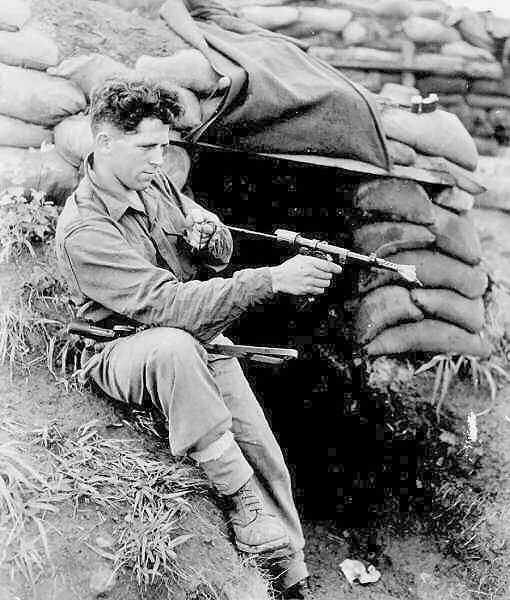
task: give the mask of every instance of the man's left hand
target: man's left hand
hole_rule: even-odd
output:
[[[200,251],[208,247],[218,227],[222,225],[218,217],[212,213],[203,209],[198,208],[194,208],[188,212],[186,219],[186,225],[185,238],[190,246],[196,250]]]

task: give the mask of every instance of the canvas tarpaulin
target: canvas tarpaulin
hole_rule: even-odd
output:
[[[162,8],[162,15],[171,29],[205,54],[218,74],[230,77],[231,84],[216,115],[194,133],[193,141],[202,141],[238,150],[257,152],[312,154],[359,160],[389,170],[390,165],[385,138],[374,107],[365,92],[326,64],[306,54],[293,40],[264,30],[231,16],[224,8],[210,0],[188,0],[189,13],[180,0],[168,0]]]

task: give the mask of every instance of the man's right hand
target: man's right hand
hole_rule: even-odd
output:
[[[302,255],[297,255],[278,266],[270,268],[272,279],[273,291],[299,296],[304,295],[320,295],[330,286],[333,275],[338,275],[342,273],[342,267],[335,263],[317,257]]]

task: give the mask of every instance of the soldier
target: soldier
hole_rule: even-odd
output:
[[[220,494],[230,497],[229,515],[238,549],[252,556],[270,552],[277,557],[283,598],[303,598],[308,574],[303,552],[304,538],[292,495],[290,477],[279,446],[236,359],[208,354],[203,344],[215,340],[229,343],[221,334],[229,324],[253,306],[275,298],[276,294],[311,295],[324,294],[333,276],[342,272],[338,265],[318,258],[298,255],[277,266],[239,270],[230,278],[211,277],[199,281],[199,275],[207,271],[214,274],[227,266],[232,254],[232,237],[218,217],[178,191],[160,169],[172,124],[181,112],[176,96],[156,83],[117,79],[108,81],[93,93],[90,110],[94,149],[85,162],[84,176],[75,192],[68,198],[58,223],[56,240],[60,268],[66,277],[80,317],[102,327],[128,323],[146,327],[132,335],[108,342],[82,364],[83,370],[110,398],[139,405],[149,401],[166,416],[171,452],[176,456],[187,455],[197,462]]]

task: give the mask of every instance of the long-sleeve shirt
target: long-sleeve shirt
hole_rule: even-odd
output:
[[[149,326],[165,326],[181,328],[203,342],[211,340],[250,307],[274,297],[270,272],[268,267],[240,270],[229,278],[214,277],[205,281],[196,280],[200,267],[205,264],[217,272],[228,264],[232,253],[232,240],[227,227],[219,226],[216,241],[208,252],[196,254],[182,237],[186,226],[185,219],[189,210],[198,206],[194,201],[180,193],[165,175],[159,173],[148,188],[142,192],[109,189],[102,185],[92,168],[93,154],[85,161],[85,175],[75,193],[69,197],[59,218],[56,236],[56,249],[60,267],[67,281],[79,317],[97,323],[119,319],[127,319]]]

